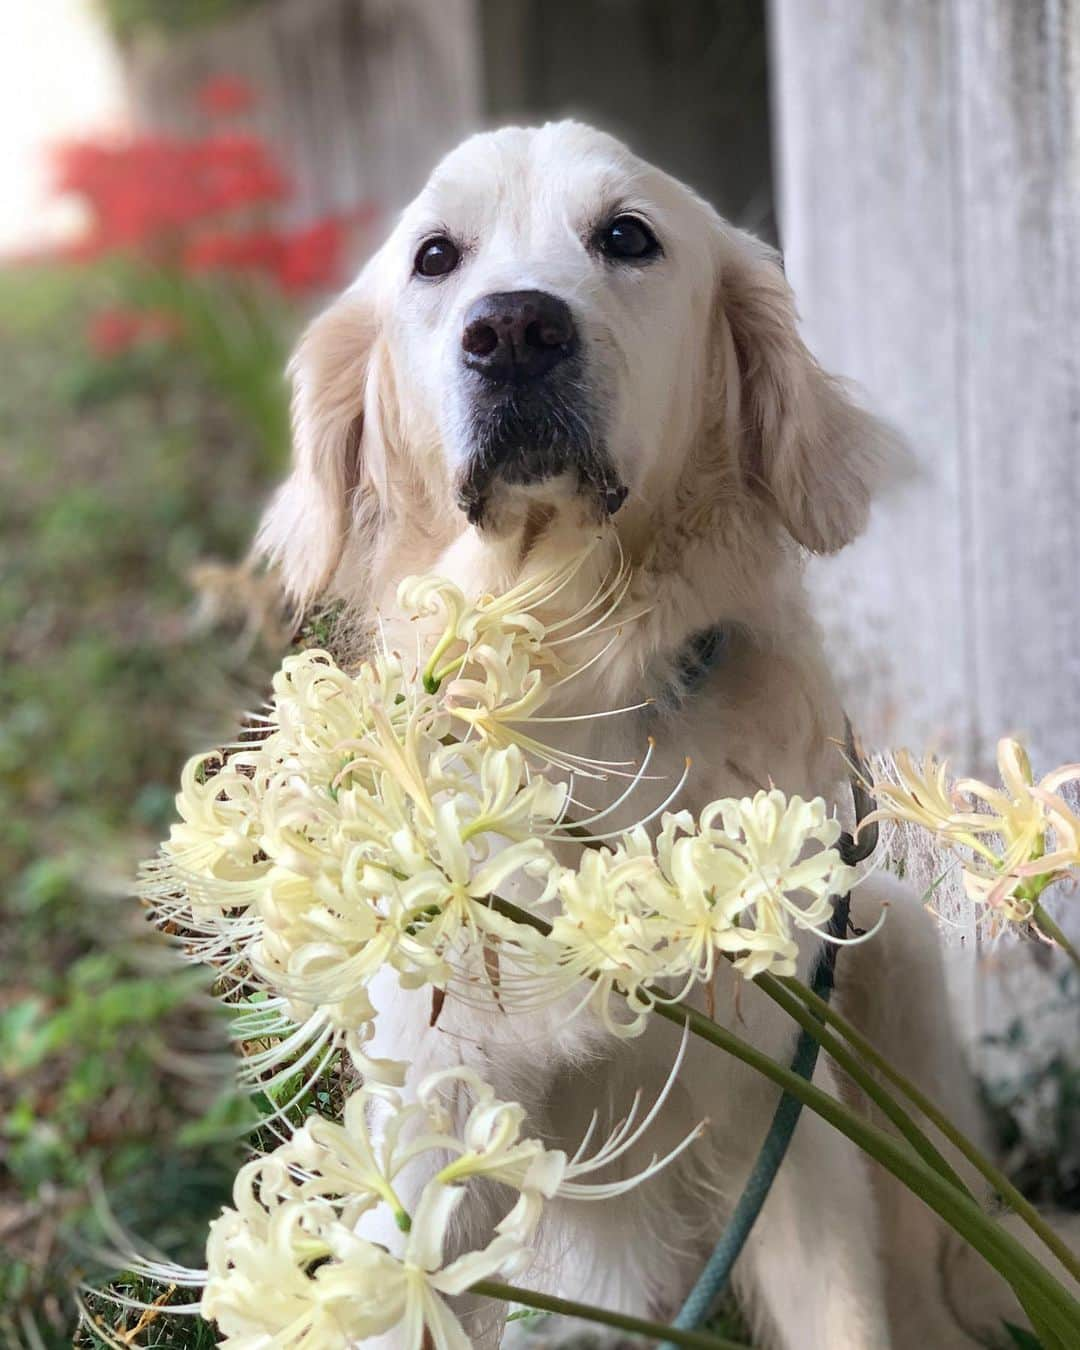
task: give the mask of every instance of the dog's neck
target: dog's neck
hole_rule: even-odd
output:
[[[386,636],[404,652],[415,647],[417,627],[396,608],[396,585],[410,572],[430,571],[456,582],[467,596],[502,593],[523,580],[562,567],[594,541],[585,562],[538,615],[545,624],[562,623],[579,613],[622,565],[630,576],[616,606],[584,640],[560,651],[580,675],[560,689],[544,713],[575,719],[558,738],[579,753],[610,760],[631,759],[653,735],[668,748],[663,773],[678,776],[684,753],[701,755],[694,779],[703,804],[719,795],[741,795],[774,782],[795,793],[830,796],[843,777],[843,763],[831,742],[843,740],[843,717],[803,590],[800,564],[793,548],[749,504],[732,510],[695,513],[656,514],[651,532],[644,526],[649,514],[627,502],[626,513],[600,526],[584,505],[573,503],[523,514],[519,529],[500,534],[470,526],[462,529],[440,550],[433,535],[411,553],[392,548],[376,601]],[[579,718],[649,704],[631,717]]]
[[[440,548],[437,534],[413,533],[414,550],[390,549],[388,555],[398,566],[384,574],[375,598],[380,614],[393,614],[396,585],[410,572],[431,571],[455,581],[466,595],[500,594],[527,578],[559,567],[592,544],[588,560],[543,615],[546,621],[562,622],[579,611],[617,570],[625,569],[630,580],[618,609],[605,623],[605,632],[614,635],[610,660],[621,695],[657,694],[626,686],[651,671],[663,687],[686,683],[685,672],[699,665],[692,644],[711,641],[717,632],[749,638],[766,648],[790,646],[803,626],[816,636],[808,616],[796,554],[751,501],[729,510],[652,512],[645,504],[630,502],[614,519],[600,523],[590,503],[571,499],[557,503],[541,500],[520,512],[516,528],[502,531],[466,526]],[[421,554],[415,548],[417,537],[427,543]]]
[[[428,557],[409,557],[411,571],[430,570],[452,578],[468,593],[500,592],[579,553],[598,534],[603,541],[577,587],[566,590],[560,604],[568,614],[581,603],[582,593],[606,571],[625,565],[633,576],[629,604],[640,609],[643,591],[667,596],[668,615],[655,615],[661,648],[678,649],[691,634],[721,624],[755,629],[789,621],[793,612],[803,612],[801,568],[795,548],[768,519],[759,502],[746,498],[689,508],[631,500],[612,520],[600,520],[593,503],[572,498],[562,501],[539,499],[520,511],[512,530],[462,525],[440,543],[435,532],[427,533]],[[401,576],[388,574],[381,589],[383,600]],[[400,550],[392,549],[388,556],[400,558]]]

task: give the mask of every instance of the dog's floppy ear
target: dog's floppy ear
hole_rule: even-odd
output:
[[[872,491],[882,476],[887,458],[900,447],[894,433],[855,403],[841,382],[823,372],[799,336],[794,299],[776,252],[750,235],[726,226],[721,233],[715,322],[727,331],[721,337],[729,360],[721,363],[725,419],[739,442],[739,453],[750,481],[767,494],[790,534],[807,549],[820,554],[834,553],[855,538],[866,525]]]
[[[306,329],[287,368],[292,384],[292,473],[278,490],[261,523],[255,550],[280,568],[283,584],[290,598],[302,609],[328,585],[340,559],[357,507],[356,494],[373,494],[372,469],[365,446],[363,456],[364,407],[377,326],[365,276],[318,317]]]

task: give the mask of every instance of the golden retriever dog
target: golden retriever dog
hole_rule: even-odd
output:
[[[834,553],[859,534],[894,449],[892,436],[816,363],[800,338],[792,295],[774,250],[727,223],[691,190],[587,125],[564,122],[476,135],[447,157],[353,284],[308,328],[293,359],[295,466],[267,513],[258,541],[298,605],[337,596],[394,634],[396,584],[408,574],[434,570],[479,595],[565,558],[599,533],[600,543],[556,603],[573,613],[621,558],[631,570],[630,588],[552,714],[630,713],[564,723],[560,742],[575,753],[613,762],[637,760],[650,736],[656,747],[648,781],[608,819],[627,825],[664,800],[690,752],[694,765],[677,804],[695,811],[716,797],[748,794],[771,784],[849,809],[843,714],[801,583],[805,555]],[[928,1209],[873,1168],[845,1138],[807,1110],[735,1273],[759,1345],[797,1350],[874,1350],[975,1345],[970,1291],[979,1262],[949,1241]],[[678,1310],[742,1188],[777,1104],[777,1091],[744,1066],[692,1042],[670,1096],[631,1170],[707,1119],[707,1136],[644,1186],[605,1204],[551,1205],[528,1282],[558,1294],[661,1320]],[[429,992],[403,990],[390,978],[374,991],[379,1014],[373,1053],[412,1060],[416,1076],[456,1062],[479,1066],[501,1097],[521,1100],[537,1133],[572,1150],[593,1114],[618,1120],[636,1089],[658,1092],[678,1052],[678,1035],[659,1019],[638,1040],[617,1040],[586,1015],[569,1020],[561,1006],[523,1018],[448,1000],[433,1028]],[[969,1081],[949,1025],[936,937],[915,896],[879,875],[855,892],[855,920],[866,928],[890,899],[888,921],[872,941],[839,952],[837,999],[973,1135],[981,1131]],[[757,990],[722,969],[710,998],[716,1017],[786,1064],[793,1051],[796,1027]],[[497,1344],[502,1318],[465,1303],[476,1344]],[[464,1217],[462,1246],[485,1241],[490,1217],[480,1205]],[[855,1097],[823,1055],[815,1079],[826,1091]],[[589,784],[598,808],[622,793],[624,779]],[[806,978],[821,944],[803,933],[799,973]],[[986,1266],[979,1284],[1003,1294],[999,1307],[1023,1322]]]

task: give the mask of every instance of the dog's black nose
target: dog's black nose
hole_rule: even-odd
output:
[[[465,364],[490,379],[505,382],[521,382],[542,376],[573,352],[576,345],[576,330],[570,310],[562,300],[548,293],[530,290],[488,294],[476,301],[467,312],[462,340]]]

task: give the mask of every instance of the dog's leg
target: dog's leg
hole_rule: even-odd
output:
[[[547,1206],[535,1261],[521,1283],[609,1310],[666,1324],[671,1319],[704,1261],[699,1232],[690,1235],[688,1228],[700,1219],[702,1195],[697,1170],[677,1166],[628,1195],[598,1203],[562,1201]],[[561,1318],[555,1325],[527,1338],[528,1344],[577,1345],[581,1339],[608,1344],[636,1344],[636,1338],[596,1325]]]
[[[622,1195],[596,1202],[569,1198],[548,1203],[537,1239],[535,1260],[519,1282],[570,1299],[664,1323],[675,1313],[702,1265],[717,1215],[727,1209],[711,1137],[698,1137],[675,1162]],[[608,1041],[589,1058],[564,1066],[553,1080],[540,1112],[549,1144],[573,1154],[588,1131],[594,1109],[598,1115],[589,1153],[625,1118],[640,1091],[636,1119],[641,1120],[663,1092],[666,1099],[646,1131],[626,1154],[597,1174],[597,1181],[611,1182],[636,1176],[695,1133],[709,1113],[692,1085],[718,1082],[717,1057],[708,1045],[690,1040],[679,1078],[669,1081],[681,1041],[678,1029],[655,1018],[638,1040]],[[561,1319],[524,1337],[526,1344],[576,1344],[581,1340],[630,1343],[624,1334]]]
[[[888,917],[880,932],[870,941],[842,954],[838,965],[837,1006],[892,1064],[918,1085],[984,1152],[992,1152],[986,1122],[977,1100],[974,1078],[966,1063],[948,1003],[940,935],[912,888],[879,875],[853,893],[853,919],[860,928],[875,923],[882,903],[889,903]],[[871,1171],[881,1207],[883,1248],[894,1342],[898,1350],[913,1350],[928,1345],[954,1350],[981,1344],[987,1332],[999,1334],[1003,1318],[1024,1326],[1027,1320],[1007,1284],[907,1188],[876,1167]],[[988,1200],[986,1183],[944,1140],[934,1138],[976,1196]],[[1005,1224],[1064,1280],[1070,1282],[1021,1222],[1005,1218]],[[878,1125],[892,1128],[876,1111],[869,1112]]]
[[[782,1350],[884,1350],[892,1344],[888,1331],[884,1275],[880,1263],[875,1201],[864,1156],[828,1123],[809,1111],[803,1111],[788,1152],[736,1268],[736,1287],[768,1344]],[[835,1096],[836,1089],[829,1065],[820,1060],[814,1082]]]
[[[912,889],[878,875],[852,893],[852,917],[857,927],[868,928],[878,919],[882,903],[889,905],[885,924],[872,940],[841,953],[837,969],[836,1005],[893,1065],[915,1081],[977,1144],[984,1145],[985,1127],[977,1106],[972,1077],[963,1059],[948,1006],[940,941]],[[878,1168],[871,1169],[879,1200],[890,1315],[897,1350],[932,1344],[946,1350],[976,1344],[963,1333],[951,1311],[945,1283],[946,1230],[934,1213],[904,1186]],[[875,1108],[867,1112],[882,1128],[892,1128]],[[845,1094],[854,1101],[862,1098],[844,1080]],[[979,1195],[985,1188],[979,1178],[973,1178],[973,1191]],[[954,1156],[949,1158],[964,1173],[964,1163]]]
[[[720,1055],[710,1046],[691,1037],[677,1083],[648,1134],[622,1163],[628,1176],[674,1145],[700,1122],[708,1119],[709,1131],[676,1164],[620,1199],[594,1204],[562,1201],[547,1208],[537,1258],[524,1282],[572,1298],[659,1321],[670,1320],[689,1291],[738,1195],[773,1115],[778,1093],[750,1069]],[[844,1137],[811,1112],[804,1112],[785,1162],[736,1271],[737,1291],[759,1315],[757,1345],[774,1350],[886,1350],[890,1346],[883,1274],[879,1265],[875,1202],[865,1159]],[[563,1148],[580,1138],[593,1105],[612,1122],[624,1111],[634,1088],[643,1086],[647,1102],[666,1078],[678,1049],[678,1031],[656,1018],[641,1038],[554,1080],[545,1118],[558,1120]],[[737,1013],[738,1031],[782,1060],[791,1057],[792,1028],[768,1003],[745,992]],[[821,1060],[816,1078],[834,1096],[837,1091],[827,1064]],[[720,1015],[737,1016],[723,996]]]
[[[766,1132],[777,1100],[775,1091],[742,1065],[719,1061],[712,1048],[692,1041],[677,1086],[635,1156],[622,1160],[628,1175],[647,1163],[654,1151],[662,1154],[706,1116],[713,1128],[673,1166],[621,1198],[597,1204],[564,1201],[548,1207],[536,1261],[524,1282],[575,1299],[663,1322],[673,1317],[697,1277]],[[760,1315],[756,1344],[774,1350],[886,1350],[889,1346],[883,1276],[878,1261],[874,1198],[862,1156],[830,1126],[807,1111],[799,1125],[791,1149],[736,1272],[739,1292]],[[601,1083],[622,1103],[631,1084],[645,1084],[647,1091],[669,1070],[677,1045],[667,1024],[657,1024],[623,1056],[586,1069],[594,1103]],[[576,1135],[581,1122],[568,1123],[582,1094],[582,1080],[565,1076],[554,1085],[563,1125]],[[770,1043],[779,1036],[786,1052],[787,1027],[757,1028]],[[836,1093],[826,1066],[817,1074],[826,1090]],[[757,1022],[766,1005],[747,1005],[745,1012]]]
[[[595,1063],[570,1084],[578,1111],[568,1107],[560,1111],[561,1090],[552,1085],[558,1080],[560,1063],[593,1056],[604,1034],[583,1016],[570,1025],[557,1007],[527,1019],[516,1019],[495,1006],[489,1014],[449,997],[442,1005],[434,1004],[429,990],[402,989],[395,973],[386,968],[372,980],[371,995],[379,1014],[367,1051],[373,1057],[408,1062],[400,1097],[405,1104],[415,1102],[420,1084],[432,1072],[459,1067],[475,1070],[503,1101],[519,1101],[526,1111],[529,1132],[542,1138],[553,1118],[562,1126],[558,1140],[547,1139],[549,1147],[572,1142],[571,1153],[587,1128],[591,1106],[585,1103],[589,1087],[595,1088]],[[517,1195],[508,1188],[475,1180],[453,1216],[445,1259],[484,1248],[495,1235],[496,1225],[513,1206]],[[495,1300],[464,1294],[449,1301],[474,1347],[492,1350],[500,1343],[508,1308]],[[407,1213],[414,1213],[424,1187],[449,1157],[425,1151],[397,1173],[393,1185]],[[380,1205],[360,1219],[357,1231],[367,1239],[400,1254],[405,1242],[387,1205]],[[440,1101],[459,1129],[473,1102],[468,1088],[446,1088]],[[386,1103],[372,1103],[370,1121],[376,1140],[393,1113]],[[374,1350],[398,1350],[399,1328],[364,1344]],[[581,1268],[575,1228],[566,1258],[571,1267]],[[568,1210],[608,1211],[607,1204],[567,1205]],[[552,1280],[537,1280],[537,1287],[552,1289]],[[550,1228],[560,1229],[557,1212]]]
[[[904,1074],[912,1078],[976,1144],[985,1149],[988,1144],[986,1120],[977,1100],[974,1079],[963,1054],[948,1001],[941,939],[931,916],[924,910],[914,890],[890,877],[878,875],[856,888],[852,895],[852,919],[856,927],[868,928],[878,921],[883,906],[888,906],[885,922],[873,938],[840,953],[837,968],[836,1006]]]

